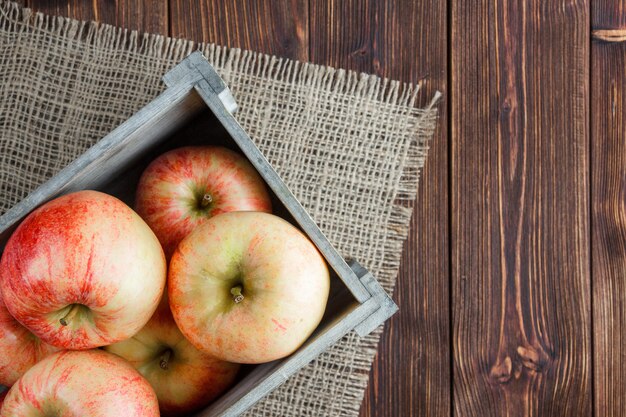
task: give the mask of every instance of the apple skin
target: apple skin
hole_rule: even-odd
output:
[[[308,338],[321,321],[329,295],[329,273],[326,263],[313,244],[296,228],[281,218],[270,214],[255,212],[232,212],[216,216],[201,225],[180,243],[171,260],[168,278],[168,291],[172,313],[182,333],[199,349],[222,360],[238,363],[254,364],[272,361],[290,355]],[[242,290],[242,300],[235,291],[239,285]]]
[[[168,260],[180,241],[196,227],[211,217],[221,213],[233,211],[253,211],[272,212],[271,201],[263,181],[252,165],[243,157],[236,153],[223,147],[203,146],[177,148],[160,156],[151,163],[142,174],[137,190],[135,209],[154,231],[161,242]],[[210,196],[210,203],[203,199],[205,195]]]
[[[117,356],[96,349],[88,351],[67,351],[59,352],[41,361],[24,374],[9,391],[0,413],[0,417],[60,416],[67,417],[108,417],[113,416],[136,417],[158,417],[159,413],[157,397],[148,382],[129,364]]]
[[[43,342],[11,316],[5,306],[0,293],[0,385],[11,386],[29,369],[41,360],[60,349]]]
[[[216,359],[198,350],[183,336],[172,317],[166,295],[155,314],[143,329],[130,339],[105,347],[104,349],[125,359],[139,371],[149,382],[157,394],[162,416],[175,416],[186,415],[206,406],[231,386],[234,381],[240,366],[235,364]]]
[[[81,191],[54,199],[32,212],[18,227],[8,241],[0,263],[0,290],[10,314],[45,342],[64,349],[81,350],[107,345],[130,337],[145,325],[156,309],[165,287],[166,265],[164,254],[156,236],[139,216],[120,200],[106,194],[94,191]]]

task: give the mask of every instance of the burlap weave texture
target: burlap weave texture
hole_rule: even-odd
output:
[[[236,117],[340,253],[358,260],[373,272],[387,290],[392,292],[420,175],[436,120],[436,111],[432,105],[422,110],[414,107],[419,88],[365,75],[238,50],[151,35],[143,35],[113,27],[36,14],[13,3],[0,1],[0,213],[4,212],[164,90],[161,75],[195,49],[200,48],[230,86],[240,108]],[[352,333],[256,406],[248,415],[261,416],[357,416],[380,332],[363,339]]]

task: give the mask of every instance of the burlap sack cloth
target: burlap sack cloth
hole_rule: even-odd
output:
[[[407,234],[420,171],[436,121],[435,108],[417,109],[414,105],[419,88],[365,75],[238,50],[151,35],[144,35],[108,26],[37,14],[12,3],[0,2],[0,213],[5,211],[164,90],[160,76],[191,52],[199,47],[230,86],[240,108],[236,117],[337,249],[346,256],[356,258],[375,274],[390,293],[398,272],[402,246]],[[352,333],[256,406],[248,415],[261,416],[357,416],[381,330],[363,340]]]

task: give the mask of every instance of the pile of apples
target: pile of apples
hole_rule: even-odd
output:
[[[246,159],[234,152],[220,147],[184,147],[165,153],[153,161],[143,173],[137,189],[135,211],[115,197],[96,191],[81,191],[61,196],[37,208],[20,223],[7,243],[0,261],[0,384],[12,387],[0,399],[0,417],[45,416],[84,417],[139,417],[187,415],[211,403],[236,381],[240,364],[256,364],[276,360],[292,353],[310,336],[323,317],[329,293],[329,270],[318,250],[296,227],[271,213],[271,201],[262,179]]]

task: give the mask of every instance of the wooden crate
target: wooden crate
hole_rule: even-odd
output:
[[[186,145],[211,144],[229,147],[245,155],[266,182],[272,194],[274,212],[300,228],[315,244],[329,264],[331,271],[331,291],[325,315],[319,327],[302,347],[285,359],[248,368],[244,377],[232,388],[198,416],[235,416],[240,415],[339,340],[353,330],[363,338],[394,314],[398,308],[370,273],[354,261],[346,262],[332,246],[233,116],[237,105],[227,86],[199,51],[188,56],[162,78],[168,87],[164,92],[43,185],[34,191],[0,218],[0,251],[4,247],[13,230],[26,215],[43,203],[64,194],[85,189],[94,189],[114,195],[133,206],[135,188],[141,174],[150,161],[167,150]]]

